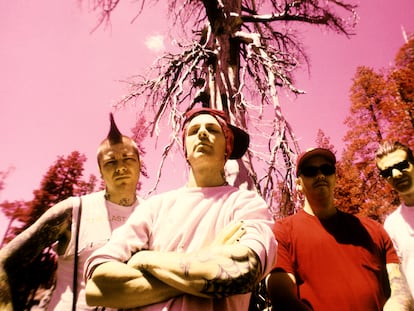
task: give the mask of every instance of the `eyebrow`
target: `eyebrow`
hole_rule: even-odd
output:
[[[214,126],[220,128],[221,128],[220,124],[212,122],[210,123],[206,123],[205,124],[206,127],[210,126]],[[191,126],[190,124],[189,129],[192,129],[194,127],[199,127],[203,124],[205,123],[203,123],[197,123],[192,125]]]
[[[105,153],[101,156],[104,157],[113,158],[115,156],[115,152],[113,151],[109,151],[111,152]],[[122,156],[133,156],[136,154],[132,151],[124,151],[126,152],[122,152]]]

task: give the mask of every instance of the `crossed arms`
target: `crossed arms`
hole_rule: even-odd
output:
[[[88,305],[96,305],[117,308],[127,308],[138,307],[163,301],[180,295],[187,294],[205,298],[220,298],[235,294],[247,293],[252,290],[259,280],[261,275],[261,265],[257,255],[249,248],[238,243],[238,239],[244,234],[244,229],[241,223],[237,223],[225,228],[212,244],[196,252],[186,254],[182,253],[149,251],[145,250],[139,252],[132,256],[126,264],[118,262],[106,262],[96,267],[86,285],[86,297]]]

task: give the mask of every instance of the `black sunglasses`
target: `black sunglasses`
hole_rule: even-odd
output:
[[[328,176],[333,175],[336,171],[336,170],[335,166],[328,164],[324,164],[320,166],[306,166],[300,169],[299,174],[299,175],[302,174],[306,177],[313,177],[317,176],[318,172],[320,171],[323,175]]]
[[[406,169],[409,168],[409,162],[408,160],[404,160],[394,165],[383,170],[380,170],[380,175],[385,178],[388,178],[392,176],[392,171],[395,169],[401,172]]]

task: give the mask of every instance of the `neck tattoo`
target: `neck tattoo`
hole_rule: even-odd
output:
[[[129,199],[125,198],[121,198],[119,202],[118,201],[118,205],[125,206],[130,206],[131,204]]]
[[[122,206],[128,206],[132,205],[133,201],[132,203],[131,200],[127,198],[122,198],[117,202],[115,202],[111,201],[111,196],[110,194],[106,192],[104,196],[106,200],[107,200]]]

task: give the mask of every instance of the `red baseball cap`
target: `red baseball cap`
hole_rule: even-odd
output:
[[[324,148],[318,148],[320,147],[316,148],[311,148],[306,150],[305,152],[301,153],[297,159],[296,170],[296,176],[298,177],[300,174],[300,170],[304,163],[314,156],[320,156],[324,158],[329,161],[334,166],[336,162],[336,158],[333,152],[328,149]]]

